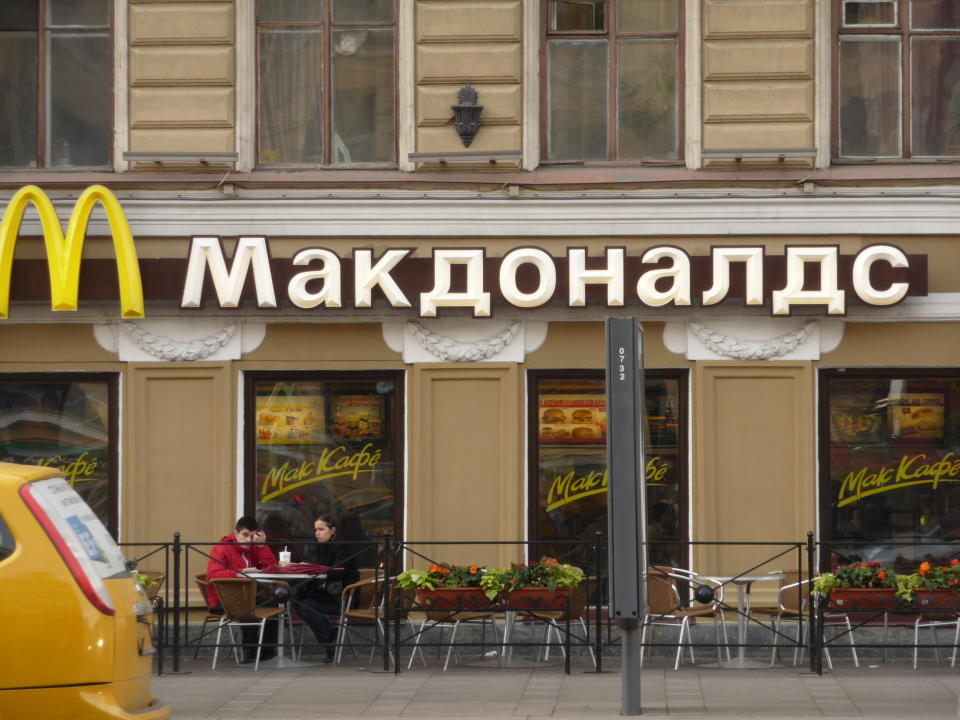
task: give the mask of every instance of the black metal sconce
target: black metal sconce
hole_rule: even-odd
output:
[[[478,92],[468,84],[458,91],[458,104],[451,106],[454,113],[454,119],[455,127],[465,147],[469,147],[480,127],[480,115],[484,107],[477,104]]]

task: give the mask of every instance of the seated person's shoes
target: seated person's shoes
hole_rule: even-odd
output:
[[[324,663],[330,663],[334,660],[336,652],[336,647],[333,645],[328,645],[325,649],[325,656]]]

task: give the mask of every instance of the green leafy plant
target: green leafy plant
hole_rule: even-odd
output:
[[[813,587],[816,592],[822,595],[829,595],[834,589],[853,588],[891,588],[896,586],[895,575],[893,570],[878,562],[859,562],[834,568],[832,572],[824,573],[814,579]]]
[[[498,575],[497,584],[501,586],[501,590],[511,591],[516,589],[534,587],[543,587],[555,592],[559,588],[573,588],[580,584],[583,578],[583,572],[578,568],[569,564],[561,563],[555,558],[545,556],[538,561],[533,560],[528,563],[511,564],[510,568],[497,571]]]
[[[157,580],[150,576],[139,572],[133,572],[132,574],[135,580],[145,589],[146,589],[158,584]]]
[[[960,560],[953,558],[948,565],[935,565],[927,561],[922,562],[914,573],[897,576],[897,596],[908,602],[912,601],[914,592],[918,589],[933,590],[949,590],[954,594],[960,593]]]
[[[446,587],[481,587],[481,581],[486,571],[484,567],[477,565],[453,565],[445,563],[430,565],[427,570],[413,569],[407,570],[399,574],[396,579],[397,586],[403,589],[418,589],[433,590]]]

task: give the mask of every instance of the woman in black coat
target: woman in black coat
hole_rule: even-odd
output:
[[[325,514],[318,517],[314,524],[316,543],[309,554],[309,562],[334,568],[343,568],[342,573],[330,573],[330,578],[323,582],[312,582],[296,591],[296,611],[312,630],[319,644],[328,644],[326,649],[327,663],[333,659],[334,647],[329,644],[337,640],[333,624],[328,616],[340,616],[342,588],[357,581],[358,575],[356,562],[354,556],[355,550],[351,545],[337,541],[338,523],[336,516]]]

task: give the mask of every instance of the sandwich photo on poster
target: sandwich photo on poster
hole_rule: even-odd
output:
[[[336,395],[332,401],[332,415],[333,421],[330,427],[330,433],[335,441],[355,441],[384,438],[384,398],[380,395]]]
[[[888,407],[888,418],[891,436],[902,439],[935,439],[943,437],[945,411],[944,404],[944,393],[902,393],[899,397],[893,398]]]
[[[540,395],[538,407],[539,442],[550,444],[604,443],[606,439],[606,417],[605,398],[594,394],[567,394],[563,395]]]
[[[322,442],[324,438],[324,402],[322,396],[300,395],[302,396],[279,396],[261,397],[257,399],[257,443],[262,444],[301,444]]]

